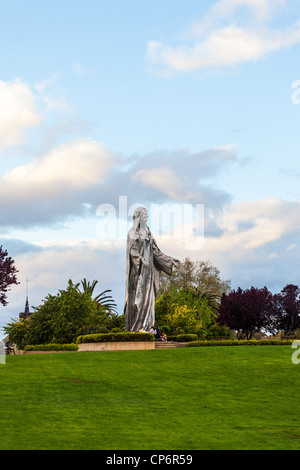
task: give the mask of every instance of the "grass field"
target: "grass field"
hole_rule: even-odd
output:
[[[1,430],[0,449],[38,449],[171,450],[223,449],[300,449],[299,399],[300,365],[294,365],[291,360],[292,349],[288,346],[221,347],[181,348],[166,350],[53,354],[41,355],[9,356],[5,365],[0,365],[0,420]]]

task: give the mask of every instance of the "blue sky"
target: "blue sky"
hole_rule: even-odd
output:
[[[123,240],[100,240],[97,234],[97,206],[106,203],[117,206],[119,196],[128,196],[128,204],[205,204],[205,242],[199,250],[187,250],[184,241],[161,240],[160,247],[175,258],[210,259],[220,270],[223,278],[231,279],[232,287],[266,286],[276,292],[289,283],[299,284],[300,169],[299,164],[300,84],[299,56],[300,52],[300,2],[293,0],[252,0],[178,1],[170,0],[145,2],[135,1],[70,0],[45,2],[30,0],[12,0],[1,5],[0,56],[0,242],[15,260],[21,285],[13,287],[9,295],[9,305],[0,311],[0,325],[23,310],[26,288],[25,278],[29,278],[30,305],[38,306],[47,294],[65,287],[70,277],[75,283],[84,278],[99,280],[100,290],[111,288],[121,313],[123,308],[125,275],[125,246]]]

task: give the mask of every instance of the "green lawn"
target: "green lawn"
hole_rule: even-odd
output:
[[[299,411],[300,365],[294,365],[291,360],[292,350],[290,346],[220,347],[180,348],[167,350],[79,353],[14,356],[7,357],[7,365],[0,365],[0,420],[1,430],[0,449],[80,449],[131,450],[260,449],[300,449],[300,433]]]

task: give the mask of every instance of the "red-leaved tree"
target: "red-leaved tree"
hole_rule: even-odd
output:
[[[232,291],[227,295],[223,294],[219,310],[219,316],[217,320],[220,325],[227,325],[231,330],[236,330],[238,339],[251,339],[255,333],[263,329],[268,329],[274,313],[274,302],[272,293],[265,287],[260,289],[252,287],[250,289],[244,290],[240,288]]]
[[[280,293],[275,295],[275,298],[278,310],[277,319],[277,328],[284,331],[286,335],[294,333],[296,329],[300,328],[300,289],[297,285],[289,284],[282,289]]]
[[[7,306],[7,293],[10,289],[10,286],[14,284],[20,284],[17,280],[17,275],[18,271],[15,266],[14,261],[11,257],[8,256],[8,251],[4,250],[2,246],[0,246],[0,302],[3,306]]]

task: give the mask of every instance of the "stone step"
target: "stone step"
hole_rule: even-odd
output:
[[[160,341],[156,341],[155,344],[155,349],[164,349],[175,348],[175,343],[171,342]]]

